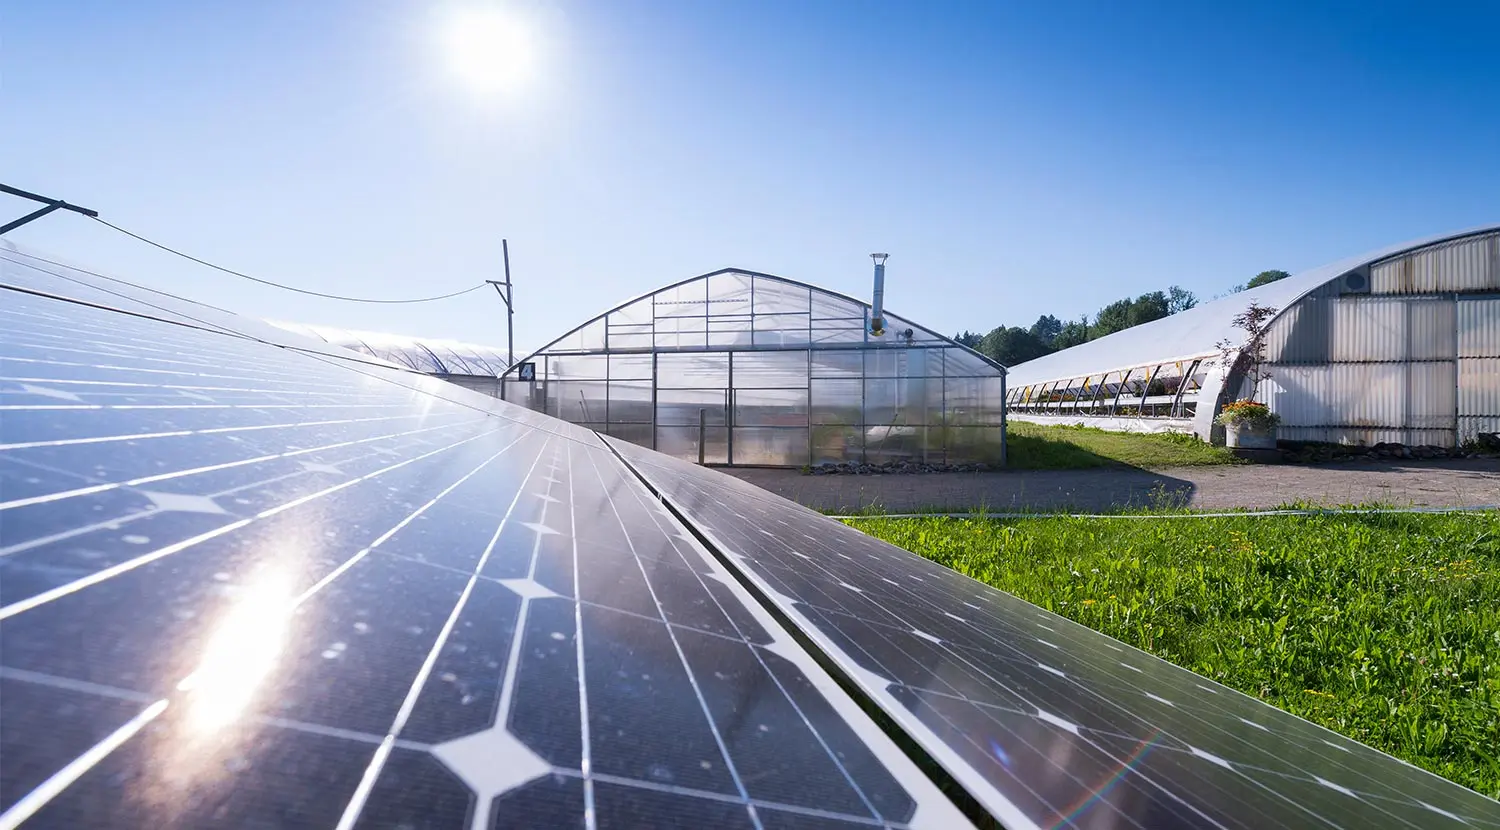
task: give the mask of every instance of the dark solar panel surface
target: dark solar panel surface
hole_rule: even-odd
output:
[[[430,395],[421,378],[189,327],[0,288],[0,827],[197,827],[952,827],[964,822],[945,798],[592,433],[452,388]]]
[[[1500,827],[1500,804],[1205,679],[725,475],[680,462],[613,439],[609,442],[767,598],[814,638],[868,695],[887,710],[1008,827],[1277,827]]]

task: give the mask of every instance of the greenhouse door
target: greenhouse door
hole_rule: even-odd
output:
[[[1479,434],[1500,432],[1500,297],[1461,298],[1457,301],[1458,379],[1457,412],[1458,444],[1476,440]]]

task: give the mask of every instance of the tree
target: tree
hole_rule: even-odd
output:
[[[1260,383],[1270,378],[1272,374],[1264,368],[1266,353],[1265,335],[1272,319],[1278,310],[1273,307],[1261,306],[1253,299],[1244,311],[1232,318],[1231,325],[1245,333],[1243,343],[1237,344],[1226,338],[1215,344],[1220,353],[1220,366],[1226,367],[1226,377],[1233,374],[1240,374],[1250,383],[1249,393],[1242,400],[1254,400]]]
[[[1245,285],[1245,289],[1251,289],[1287,278],[1291,275],[1287,272],[1282,270],[1267,270],[1261,272],[1249,280]]]
[[[955,342],[972,349],[978,350],[984,337],[979,334],[966,330],[953,338]]]
[[[1062,326],[1061,330],[1053,340],[1051,345],[1055,349],[1059,350],[1072,347],[1087,342],[1090,338],[1090,327],[1086,316],[1077,321],[1071,321]]]
[[[1174,285],[1169,288],[1167,294],[1169,314],[1176,314],[1194,307],[1199,303],[1196,296],[1190,291]]]
[[[1163,318],[1170,315],[1169,301],[1165,292],[1157,291],[1141,295],[1133,300],[1128,298],[1122,299],[1110,304],[1099,311],[1090,330],[1089,339],[1094,339],[1144,323]]]
[[[1044,344],[1051,346],[1054,340],[1062,329],[1062,324],[1057,317],[1050,315],[1041,315],[1030,329],[1030,334]]]
[[[1051,353],[1052,349],[1025,329],[1001,326],[995,329],[985,336],[979,349],[984,354],[1004,366],[1012,366]]]
[[[1141,295],[1132,302],[1127,313],[1127,328],[1167,317],[1171,314],[1169,301],[1165,292],[1156,291]]]
[[[1100,310],[1095,316],[1095,320],[1089,331],[1089,339],[1096,339],[1129,327],[1129,318],[1131,303],[1129,297],[1111,303]]]

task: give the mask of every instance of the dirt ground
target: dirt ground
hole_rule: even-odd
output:
[[[959,511],[982,507],[994,511],[1019,510],[1111,511],[1129,507],[1182,506],[1198,509],[1271,508],[1298,501],[1328,507],[1357,504],[1432,507],[1500,505],[1500,459],[1350,463],[1305,466],[1287,465],[1219,466],[1149,470],[1125,467],[1090,469],[908,475],[802,475],[798,470],[737,468],[723,470],[767,490],[818,510],[852,512],[873,506],[892,512],[938,509]]]

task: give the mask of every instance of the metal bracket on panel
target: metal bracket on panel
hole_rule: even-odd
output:
[[[97,218],[98,212],[93,210],[70,204],[62,200],[54,199],[5,185],[0,183],[0,192],[21,198],[41,203],[44,207],[0,227],[0,236],[58,210],[68,210],[92,218]]]

